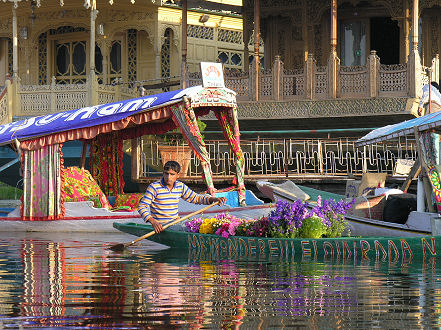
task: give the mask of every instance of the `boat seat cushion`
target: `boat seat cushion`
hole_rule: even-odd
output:
[[[124,206],[128,207],[130,211],[135,211],[138,207],[139,203],[141,199],[144,195],[143,193],[128,193],[124,194],[120,194],[116,196],[114,207],[119,208]]]
[[[104,208],[109,209],[112,207],[107,198],[101,189],[88,170],[77,167],[67,167],[64,171],[64,180],[65,182],[64,187],[65,197],[65,201],[86,201],[90,200],[94,202],[94,206],[98,208]]]

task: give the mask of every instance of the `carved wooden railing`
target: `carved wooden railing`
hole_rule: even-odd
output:
[[[340,97],[345,98],[368,97],[369,85],[369,71],[367,66],[340,66]]]
[[[81,108],[82,107],[119,101],[137,96],[136,89],[120,85],[115,86],[98,84],[96,77],[89,77],[85,84],[56,84],[55,78],[50,85],[22,85],[18,79],[14,84],[16,96],[13,116],[36,116]]]
[[[272,67],[259,69],[259,90],[257,94],[260,101],[276,100],[311,99],[354,98],[379,97],[419,97],[423,86],[429,82],[427,67],[418,66],[419,59],[409,55],[409,63],[389,65],[381,64],[380,60],[375,51],[371,51],[364,66],[341,66],[338,58],[330,59],[327,66],[317,66],[314,58],[310,55],[302,68],[291,70],[285,69],[282,61],[277,55]],[[238,101],[250,101],[255,99],[255,69],[253,62],[248,70],[251,74],[225,71],[225,86],[238,92]],[[439,58],[437,54],[432,61],[432,81],[439,81]],[[188,85],[193,86],[202,84],[201,76],[198,72],[189,74]],[[331,75],[336,71],[336,77]],[[335,66],[335,70],[330,69]]]
[[[408,91],[407,74],[407,64],[398,64],[394,65],[380,65],[379,74],[379,96],[406,96]]]
[[[406,64],[386,65],[380,64],[380,60],[373,50],[368,57],[366,65],[353,67],[341,66],[338,58],[332,57],[326,66],[317,66],[313,56],[309,56],[303,68],[292,70],[286,70],[278,55],[272,67],[263,69],[259,68],[259,84],[255,84],[256,74],[252,63],[249,69],[250,73],[226,70],[225,75],[226,86],[237,92],[237,102],[244,102],[253,100],[264,101],[314,100],[340,98],[393,97],[420,97],[422,86],[428,83],[429,79],[427,67],[422,67],[419,63],[419,58],[412,53]],[[15,116],[36,116],[132,98],[137,96],[136,89],[121,85],[112,86],[98,84],[97,77],[93,75],[88,77],[85,84],[78,84],[62,85],[56,84],[54,78],[50,85],[21,85],[19,78],[12,81],[8,80],[6,91],[2,92],[0,115],[0,122],[5,120],[4,111],[7,111],[7,122]],[[439,58],[437,54],[431,64],[432,81],[439,81]],[[201,85],[201,76],[198,72],[189,74],[187,78],[187,86]]]

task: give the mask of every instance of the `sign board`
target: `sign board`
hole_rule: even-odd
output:
[[[201,70],[203,87],[225,87],[223,74],[223,70],[222,63],[205,62],[201,62],[200,64],[201,66]]]

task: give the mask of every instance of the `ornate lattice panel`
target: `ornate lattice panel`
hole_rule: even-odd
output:
[[[196,38],[210,40],[214,40],[214,28],[210,27],[194,25],[188,25],[187,28],[187,36],[191,38]]]
[[[109,103],[117,101],[115,98],[116,86],[106,85],[100,85],[98,91],[98,104],[102,104]]]
[[[81,90],[72,90],[68,92],[59,91],[56,95],[56,112],[66,111],[79,108],[85,107],[87,106],[86,102],[87,98],[87,92],[85,89],[85,85],[83,85]],[[72,85],[69,86],[73,89]],[[81,86],[80,84],[76,86]]]
[[[47,82],[47,32],[45,32],[40,35],[38,39],[38,51],[39,71],[39,84],[43,85],[48,83]]]
[[[366,66],[340,66],[340,77],[341,95],[350,97],[353,96],[359,96],[362,94],[366,94],[367,96],[368,90],[369,74]]]
[[[127,44],[128,52],[128,81],[131,86],[136,80],[137,64],[137,30],[133,29],[129,29],[127,33],[127,40],[128,46]]]
[[[21,106],[21,111],[16,115],[25,116],[36,116],[50,113],[75,109],[86,106],[87,96],[88,92],[86,84],[65,84],[63,85],[21,85],[18,94],[20,98]],[[55,108],[52,108],[52,104],[55,104]]]
[[[34,88],[34,93],[20,93],[21,110],[21,114],[30,116],[31,115],[37,115],[44,114],[50,112],[51,104],[51,96],[49,88],[45,89],[40,89]],[[50,85],[44,85],[43,87],[50,87]]]
[[[8,71],[10,75],[11,77],[13,73],[13,48],[12,39],[8,38]]]
[[[50,35],[58,35],[62,34],[78,32],[82,32],[86,31],[86,29],[82,27],[64,26],[62,26],[55,29],[50,29],[49,32]]]
[[[167,28],[164,33],[164,41],[162,45],[161,52],[161,76],[163,79],[167,79],[170,77],[171,69],[171,64],[170,60],[171,56],[171,46],[172,30],[168,28]],[[165,87],[162,91],[169,91],[169,87]]]
[[[315,94],[320,97],[326,96],[328,93],[328,82],[327,67],[325,66],[318,66],[315,75]]]
[[[249,78],[248,73],[242,72],[238,70],[232,69],[225,69],[224,75],[225,79],[225,85],[236,92],[238,98],[243,97],[248,97],[249,91],[248,80],[249,82],[248,76]]]
[[[254,45],[254,30],[253,30],[250,36],[250,39],[248,45]],[[264,46],[264,41],[262,37],[262,35],[260,35],[259,44],[260,47]]]
[[[200,72],[190,72],[192,73],[188,73],[188,81],[189,87],[195,86],[202,85],[202,76]]]
[[[260,71],[261,72],[260,85],[260,97],[263,99],[268,99],[272,97],[273,82],[272,69],[265,69]]]
[[[6,90],[5,89],[0,89],[0,125],[5,124],[8,120],[8,94]]]
[[[405,94],[407,90],[407,64],[402,64],[386,65],[382,64],[379,71],[380,81],[379,83],[380,93],[388,93],[395,92],[393,93],[401,92]]]
[[[283,87],[283,91],[282,96],[283,94],[284,99],[288,99],[294,96],[301,96],[305,94],[305,87],[304,70],[302,67],[301,69],[289,70],[285,69],[283,73],[282,81]]]
[[[243,40],[243,35],[242,31],[229,30],[225,29],[218,29],[218,41],[237,44],[242,44]]]

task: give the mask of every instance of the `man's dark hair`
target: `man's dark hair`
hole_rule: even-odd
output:
[[[437,82],[433,81],[431,83],[432,87],[433,86],[439,90],[440,90],[439,84]]]
[[[170,170],[170,169],[176,172],[177,173],[179,173],[181,169],[181,167],[179,163],[175,161],[167,161],[164,166],[164,171],[166,170]]]

